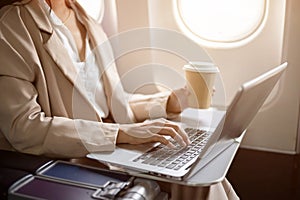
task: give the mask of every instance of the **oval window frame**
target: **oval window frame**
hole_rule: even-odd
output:
[[[233,48],[242,46],[248,43],[257,37],[261,32],[265,26],[268,17],[269,9],[269,0],[263,0],[264,2],[264,7],[262,15],[262,17],[256,22],[257,26],[250,31],[247,35],[244,35],[238,39],[229,41],[220,41],[208,40],[203,37],[197,33],[196,33],[188,26],[183,17],[181,13],[180,2],[185,0],[173,0],[173,11],[176,22],[180,30],[188,37],[194,41],[202,46],[212,48]]]

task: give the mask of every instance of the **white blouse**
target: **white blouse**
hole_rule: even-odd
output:
[[[94,107],[94,108],[100,116],[100,117],[105,118],[109,115],[109,110],[107,104],[106,96],[104,90],[102,80],[101,80],[99,68],[95,59],[95,56],[90,46],[88,35],[86,35],[85,43],[86,45],[85,60],[83,61],[80,60],[79,53],[77,49],[76,44],[71,32],[69,30],[55,14],[50,8],[44,0],[40,0],[42,5],[48,16],[53,26],[56,33],[67,50],[75,67],[78,73],[78,78],[84,86],[85,91],[80,91],[85,94],[87,98],[91,103]],[[80,20],[80,18],[77,14],[78,20]]]

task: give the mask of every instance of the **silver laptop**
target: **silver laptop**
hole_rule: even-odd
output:
[[[120,167],[125,170],[138,172],[142,174],[147,174],[166,177],[178,180],[186,180],[194,175],[213,159],[237,141],[235,140],[240,137],[247,128],[280,78],[287,66],[287,63],[283,63],[275,68],[257,77],[250,81],[243,84],[239,89],[231,103],[226,111],[216,110],[211,110],[211,122],[210,126],[201,127],[201,123],[192,124],[189,119],[185,121],[177,122],[184,127],[188,134],[192,143],[187,147],[182,147],[178,145],[173,149],[166,147],[159,143],[138,145],[118,145],[114,152],[107,152],[91,153],[87,155],[88,158],[95,159],[105,164],[112,166]],[[191,116],[191,119],[196,116]]]

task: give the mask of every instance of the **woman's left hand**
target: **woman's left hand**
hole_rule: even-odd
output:
[[[184,109],[188,107],[188,97],[190,94],[190,93],[187,88],[188,87],[185,87],[172,91],[171,95],[169,97],[167,104],[167,112],[170,113],[179,113],[183,111]]]

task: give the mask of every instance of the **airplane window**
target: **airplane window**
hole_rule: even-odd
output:
[[[174,0],[174,8],[178,23],[181,29],[192,38],[204,45],[209,46],[221,47],[223,46],[227,47],[229,46],[240,45],[253,38],[261,31],[265,22],[267,14],[268,0]]]
[[[101,22],[102,18],[103,18],[104,10],[104,0],[77,0],[80,5],[85,9],[88,14],[96,20],[100,22]]]

